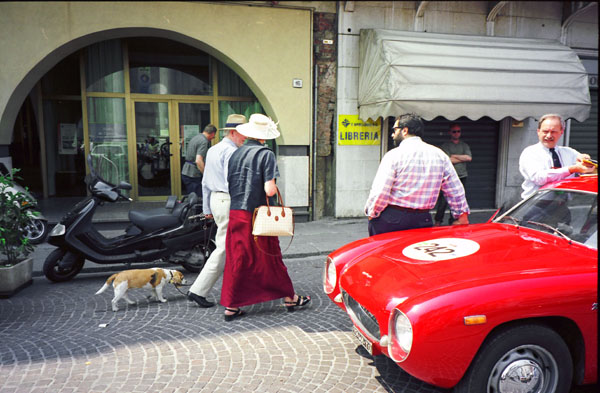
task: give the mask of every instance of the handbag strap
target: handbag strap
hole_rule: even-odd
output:
[[[281,207],[286,207],[283,201],[283,199],[279,189],[276,185],[276,193]],[[267,213],[269,217],[271,214],[269,201],[269,197],[265,195],[266,199]],[[286,210],[282,209],[282,217],[285,217],[285,211]],[[256,215],[256,210],[253,216],[253,220],[252,222],[254,227],[254,219]]]
[[[260,236],[253,236],[255,243],[260,251],[267,255],[272,256],[280,256],[276,254],[272,254],[265,251],[260,246],[258,242],[258,237]],[[288,250],[291,245],[294,235],[292,235],[289,243],[285,249],[280,252],[283,259],[283,253]],[[266,236],[261,236],[264,237]]]

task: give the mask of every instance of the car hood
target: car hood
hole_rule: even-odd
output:
[[[570,244],[562,238],[527,228],[518,228],[507,224],[490,223],[484,224],[421,229],[390,233],[369,238],[372,247],[346,266],[341,275],[340,286],[349,292],[351,287],[369,287],[369,296],[388,298],[394,291],[398,296],[409,297],[416,293],[420,294],[450,286],[469,286],[472,281],[482,286],[486,283],[527,278],[540,275],[565,274],[597,270],[597,251],[576,243]]]

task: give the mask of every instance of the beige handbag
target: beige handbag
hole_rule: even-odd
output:
[[[266,198],[267,204],[266,206],[260,206],[255,209],[253,217],[253,229],[252,234],[255,236],[294,236],[294,222],[293,211],[290,207],[285,207],[283,200],[278,188],[277,189],[277,193],[281,206],[270,206],[268,197]]]

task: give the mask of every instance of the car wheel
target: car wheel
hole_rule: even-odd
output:
[[[76,276],[82,269],[84,265],[85,259],[83,256],[76,255],[61,248],[57,248],[50,253],[44,262],[43,269],[44,274],[50,281],[57,282],[64,282],[69,280]]]
[[[532,324],[510,328],[500,332],[488,338],[483,344],[464,377],[455,388],[455,393],[506,393],[510,392],[537,393],[569,393],[572,381],[573,369],[571,356],[567,346],[559,334],[546,326]]]

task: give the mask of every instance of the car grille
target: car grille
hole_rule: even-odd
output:
[[[361,305],[344,291],[342,289],[343,301],[346,307],[352,314],[354,321],[359,323],[363,331],[371,336],[372,339],[379,341],[380,339],[380,331],[378,322],[374,315]]]

